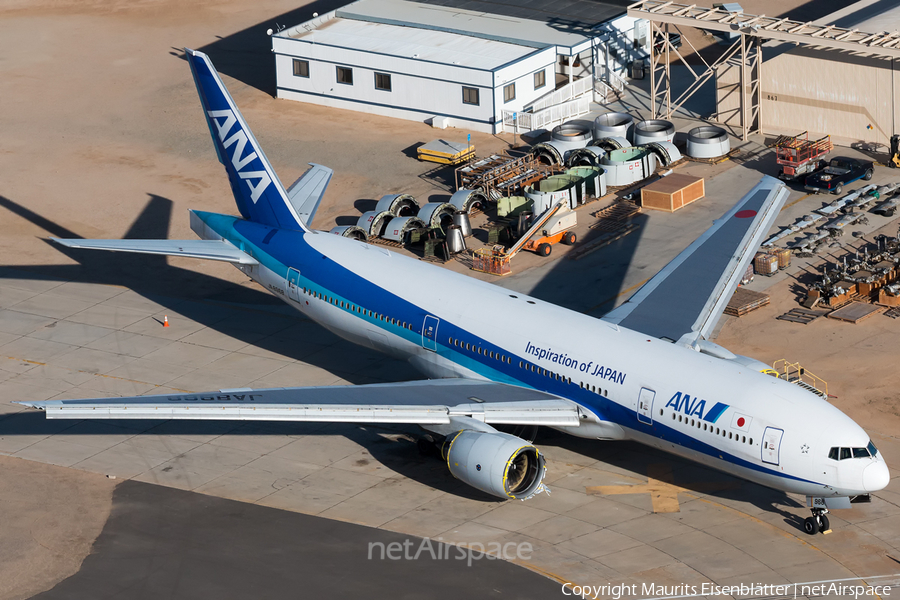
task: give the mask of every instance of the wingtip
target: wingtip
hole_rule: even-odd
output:
[[[33,401],[12,401],[13,403],[18,404],[24,406],[28,408],[32,408],[42,410],[44,410],[42,403]]]

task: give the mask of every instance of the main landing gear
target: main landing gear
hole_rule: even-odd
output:
[[[827,508],[817,508],[811,508],[812,516],[804,519],[804,530],[807,534],[814,535],[820,532],[825,532],[830,530],[830,525],[828,517],[825,515],[829,512]]]

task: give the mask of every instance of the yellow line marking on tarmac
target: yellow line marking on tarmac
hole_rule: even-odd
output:
[[[6,360],[7,359],[24,362],[29,363],[36,365],[38,365],[45,366],[47,363],[26,359],[18,358],[17,357],[5,356]]]
[[[813,194],[809,193],[808,193],[794,201],[789,204],[784,205],[780,211],[781,212],[807,198],[811,196]]]
[[[694,482],[688,483],[691,489],[675,484],[671,466],[667,463],[655,463],[647,466],[647,483],[634,485],[598,486],[592,486],[586,487],[586,494],[609,495],[650,493],[654,513],[671,513],[680,512],[680,506],[678,498],[679,493],[689,493],[693,491],[700,491],[705,492],[736,488],[740,486],[740,482]]]

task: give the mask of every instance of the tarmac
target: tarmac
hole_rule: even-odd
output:
[[[270,56],[264,31],[278,22],[294,24],[341,3],[321,1],[299,7],[286,0],[265,0],[250,7],[241,0],[198,6],[176,2],[14,0],[0,20],[2,123],[0,213],[0,456],[0,597],[302,597],[306,596],[571,598],[572,585],[591,586],[602,599],[619,595],[607,586],[638,586],[626,597],[684,596],[701,583],[758,585],[832,580],[894,586],[900,584],[900,484],[897,477],[869,503],[831,514],[833,533],[811,537],[802,532],[803,499],[769,490],[635,444],[589,441],[542,430],[536,442],[547,457],[549,493],[520,504],[490,498],[453,479],[443,463],[420,455],[414,443],[417,428],[317,424],[50,420],[11,401],[149,394],[240,387],[359,384],[419,378],[407,364],[349,344],[292,311],[227,265],[180,259],[64,250],[45,241],[49,237],[190,237],[185,208],[235,213],[226,178],[215,158],[180,48],[186,44],[209,52],[280,176],[288,184],[312,161],[332,166],[336,174],[317,217],[322,228],[352,222],[382,194],[408,192],[423,201],[447,196],[447,183],[429,176],[413,156],[416,145],[434,138],[461,139],[462,131],[435,132],[424,125],[272,99],[273,77],[258,65]],[[706,178],[707,197],[676,214],[642,213],[637,231],[579,261],[521,253],[500,285],[597,316],[624,299],[699,235],[761,176],[777,169],[762,137],[741,145],[741,159],[716,166],[688,163],[677,170]],[[865,426],[893,469],[900,451],[895,342],[900,323],[876,316],[856,326],[831,323],[784,324],[769,307],[740,320],[723,318],[720,339],[731,350],[769,361],[792,353],[829,380],[840,397],[832,401]],[[425,538],[476,553],[493,543],[522,551],[508,560],[369,560],[369,544],[420,543]],[[770,289],[776,306],[791,302],[799,278],[816,260],[796,260],[791,270],[752,282],[750,289]],[[794,189],[778,222],[779,227],[831,200]],[[514,138],[472,134],[479,155],[506,149]],[[872,215],[858,233],[896,232],[896,222]],[[622,107],[646,116],[646,98],[636,85]],[[581,240],[586,239],[595,202],[579,210]],[[704,112],[704,105],[690,105],[677,119]],[[874,183],[893,180],[893,173],[879,168]],[[792,3],[765,0],[776,12]],[[459,260],[444,266],[471,273]],[[854,351],[838,357],[844,339]]]

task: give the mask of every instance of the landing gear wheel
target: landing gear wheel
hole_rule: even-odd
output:
[[[810,535],[814,535],[818,533],[820,529],[818,521],[815,517],[807,517],[804,521],[804,531]]]
[[[867,181],[872,179],[873,175],[873,169],[868,169],[865,173],[863,177],[863,179]]]
[[[552,250],[552,246],[547,243],[541,243],[537,249],[537,254],[541,256],[546,257],[550,255]]]
[[[830,530],[830,523],[828,517],[823,514],[818,516],[818,523],[820,531],[824,532]]]
[[[563,244],[568,245],[574,245],[577,239],[576,233],[569,231],[571,232],[566,232],[563,236],[561,240]]]
[[[840,195],[842,191],[842,186],[840,183],[833,191],[832,193],[835,195]]]

